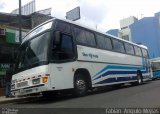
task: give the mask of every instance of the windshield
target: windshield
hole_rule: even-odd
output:
[[[23,46],[20,47],[19,60],[17,66],[18,69],[25,68],[33,65],[39,63],[46,62],[48,59],[47,60],[48,56],[48,49],[49,37],[50,33],[49,35],[50,32],[45,32],[47,33],[44,33],[36,37],[35,38],[28,41],[21,45]]]

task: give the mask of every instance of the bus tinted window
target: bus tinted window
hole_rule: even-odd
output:
[[[141,49],[139,47],[135,46],[134,45],[135,53],[137,56],[142,56]]]
[[[70,25],[64,22],[58,21],[57,20],[56,28],[57,30],[63,32],[63,33],[67,33],[71,34],[71,30]]]
[[[96,35],[97,39],[97,43],[98,47],[103,49],[107,49],[111,50],[112,48],[112,46],[110,38],[105,37],[100,35]]]
[[[117,40],[114,40],[113,38],[113,49],[116,51],[121,52],[125,52],[123,43],[121,41]]]
[[[134,54],[134,49],[132,45],[127,43],[125,43],[125,47],[127,55],[128,54]]]
[[[95,38],[93,33],[77,28],[74,28],[74,31],[77,42],[81,44],[92,46],[96,46]]]
[[[67,60],[75,58],[74,57],[74,53],[73,44],[72,37],[68,35],[64,34],[61,34],[60,43],[60,44],[56,46],[56,48],[53,44],[53,48],[54,46],[55,48],[52,50],[53,60]]]
[[[84,31],[85,33],[85,35],[87,43],[88,44],[91,46],[96,46],[96,44],[94,34],[90,32]]]
[[[74,32],[76,39],[78,43],[86,44],[86,40],[85,33],[81,30],[77,28],[74,28]]]
[[[148,57],[148,55],[147,50],[143,49],[142,50],[143,57],[149,58]]]

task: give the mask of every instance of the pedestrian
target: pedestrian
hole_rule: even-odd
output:
[[[11,90],[11,84],[12,76],[14,72],[14,64],[11,64],[9,69],[6,71],[5,82],[6,86],[5,84],[5,95],[8,99],[8,97],[12,97]]]

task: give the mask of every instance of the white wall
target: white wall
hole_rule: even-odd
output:
[[[125,27],[127,27],[132,24],[136,21],[139,20],[133,16],[130,16],[130,17],[120,20],[120,27],[121,29]]]

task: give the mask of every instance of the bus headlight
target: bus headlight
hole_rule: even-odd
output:
[[[47,83],[48,81],[48,77],[42,77],[42,83]]]
[[[33,79],[32,82],[32,84],[37,85],[35,84],[40,84],[40,78],[36,78],[38,79]]]

